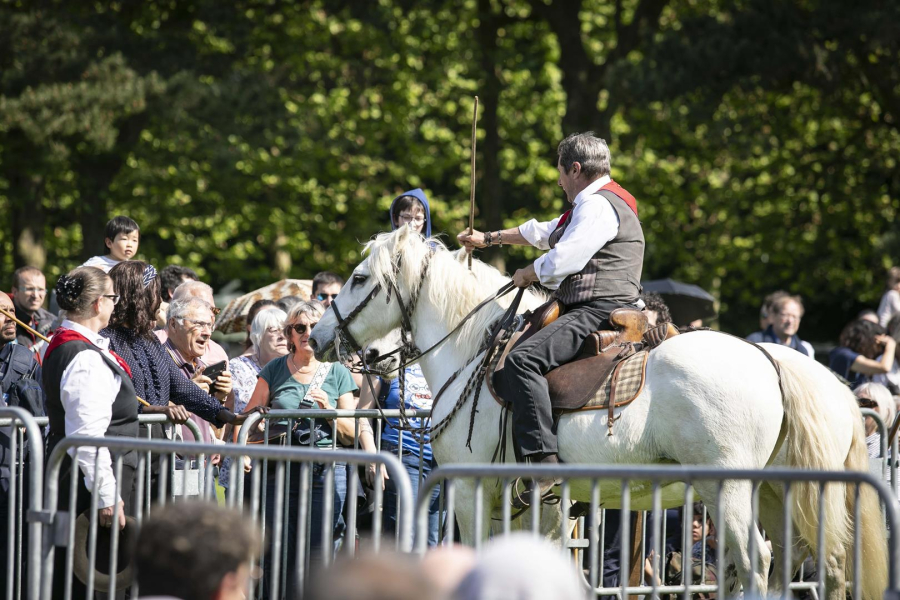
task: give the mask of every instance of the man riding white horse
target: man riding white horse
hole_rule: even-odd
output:
[[[556,464],[558,451],[550,399],[545,375],[553,369],[573,360],[579,352],[583,340],[595,331],[608,328],[610,312],[621,307],[636,307],[641,290],[640,282],[644,250],[644,240],[635,198],[610,178],[610,155],[606,142],[589,132],[567,136],[558,146],[559,182],[573,208],[550,222],[529,221],[515,228],[494,232],[460,233],[457,238],[468,250],[501,244],[530,245],[549,251],[525,268],[516,271],[513,280],[517,287],[527,287],[535,281],[554,291],[553,297],[565,306],[565,314],[516,347],[509,355],[497,383],[500,395],[513,405],[514,435],[524,458],[533,463]],[[529,482],[524,493],[514,493],[513,504],[521,509],[528,505],[533,484]],[[559,480],[551,477],[537,481],[542,498],[548,496]]]

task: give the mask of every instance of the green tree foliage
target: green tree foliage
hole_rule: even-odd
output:
[[[238,278],[247,290],[284,276],[309,277],[322,268],[346,273],[360,258],[361,242],[388,227],[387,208],[396,193],[422,186],[433,202],[436,229],[452,236],[464,226],[468,208],[472,97],[479,94],[478,225],[494,228],[559,214],[564,202],[556,184],[555,145],[565,132],[593,129],[611,141],[614,176],[638,197],[648,243],[646,277],[672,276],[708,287],[720,300],[723,327],[742,334],[753,329],[761,295],[779,287],[803,294],[808,304],[804,330],[812,339],[829,339],[859,308],[877,303],[885,267],[900,262],[897,231],[900,87],[898,6],[866,0],[852,10],[834,0],[805,2],[662,0],[445,0],[301,1],[36,3],[0,0],[0,208],[7,217],[0,228],[0,273],[26,263],[44,267],[50,280],[102,250],[103,225],[114,214],[129,214],[142,226],[141,256],[159,266],[177,262],[194,268],[216,287]],[[537,255],[532,248],[503,249],[483,256],[511,270]]]

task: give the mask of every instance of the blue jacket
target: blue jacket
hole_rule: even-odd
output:
[[[422,189],[418,188],[404,192],[396,197],[392,202],[389,212],[389,217],[392,230],[396,229],[392,218],[390,218],[393,212],[394,206],[398,199],[404,196],[412,196],[418,199],[423,204],[425,212],[425,226],[423,234],[426,238],[431,237],[432,231],[431,219],[429,202],[425,194]]]

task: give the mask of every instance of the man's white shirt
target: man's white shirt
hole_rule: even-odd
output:
[[[77,354],[64,371],[60,383],[60,399],[65,412],[65,436],[77,435],[103,438],[112,420],[112,408],[121,386],[121,379],[96,351],[84,351]],[[95,478],[98,483],[98,509],[114,506],[119,498],[115,492],[116,484],[108,448],[100,448],[95,470],[96,448],[80,448],[75,459],[75,449],[71,448],[67,451],[77,462],[84,476],[87,489],[92,491]],[[61,326],[75,331],[85,337],[115,362],[115,358],[108,352],[109,340],[81,325],[65,319]]]
[[[534,261],[534,267],[541,284],[550,289],[557,289],[567,276],[580,272],[594,255],[617,235],[619,226],[618,215],[608,200],[598,193],[601,188],[611,182],[610,176],[603,176],[590,184],[575,197],[566,230],[554,248],[550,250],[549,241],[550,236],[560,221],[559,217],[548,222],[539,222],[533,219],[519,226],[519,233],[535,247],[549,251]]]

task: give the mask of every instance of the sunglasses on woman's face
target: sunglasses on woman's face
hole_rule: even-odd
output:
[[[306,333],[308,328],[310,333],[316,324],[317,323],[312,323],[308,325],[303,323],[296,323],[298,324],[288,325],[288,329],[293,329],[298,335],[302,335]]]
[[[866,398],[859,398],[857,401],[860,408],[877,409],[878,405],[876,401]]]

